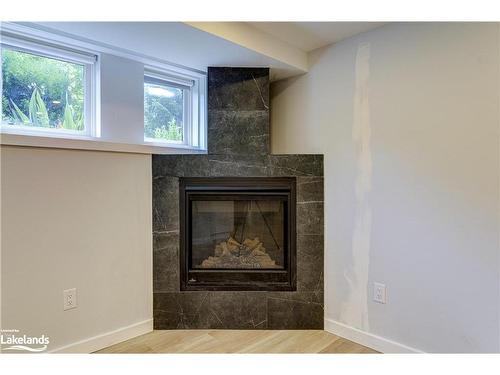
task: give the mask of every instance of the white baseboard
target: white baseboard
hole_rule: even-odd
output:
[[[138,336],[153,331],[153,319],[149,319],[141,322],[96,336],[68,345],[50,351],[50,353],[90,353],[118,343]]]
[[[423,353],[423,351],[398,343],[393,341],[355,328],[333,320],[325,318],[324,321],[324,330],[336,335],[383,353]]]

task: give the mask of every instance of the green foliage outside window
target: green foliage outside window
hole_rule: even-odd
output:
[[[80,131],[84,129],[84,66],[22,52],[2,48],[2,123],[9,125],[18,125],[73,130]]]
[[[178,88],[153,84],[145,83],[144,88],[144,116],[145,138],[171,141],[183,141],[183,128],[182,130],[184,105],[183,102],[183,90]]]

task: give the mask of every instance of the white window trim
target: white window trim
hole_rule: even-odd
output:
[[[57,129],[38,127],[5,125],[0,118],[0,129],[2,133],[32,136],[49,136],[59,138],[69,138],[82,139],[98,137],[100,132],[97,110],[99,98],[97,89],[98,85],[99,57],[98,53],[85,50],[79,50],[70,45],[59,43],[56,45],[47,41],[38,39],[28,35],[8,32],[3,24],[0,45],[0,57],[2,48],[16,51],[35,54],[40,56],[77,64],[84,66],[84,75],[85,79],[84,116],[85,126],[82,132],[64,129]],[[1,80],[0,78],[0,92],[2,91]],[[0,77],[2,73],[0,64]]]
[[[188,77],[196,82],[197,88],[193,95],[193,102],[199,104],[192,112],[193,118],[198,119],[199,129],[199,145],[196,149],[187,145],[176,145],[153,142],[144,142],[143,138],[132,143],[115,142],[111,140],[105,141],[99,138],[101,134],[100,119],[101,102],[99,97],[95,102],[96,128],[95,136],[72,136],[59,133],[48,136],[40,133],[34,134],[29,134],[17,132],[11,133],[0,128],[0,145],[22,146],[33,147],[121,152],[148,154],[166,154],[207,153],[207,105],[206,101],[207,95],[207,81],[206,72],[176,64],[121,48],[114,47],[106,44],[74,36],[45,29],[41,26],[34,24],[23,24],[7,22],[0,22],[0,30],[2,34],[9,33],[25,36],[35,39],[42,40],[55,45],[65,45],[76,50],[97,54],[99,60],[100,54],[104,53],[132,60],[141,63],[148,69],[155,71],[165,72],[184,77]],[[99,64],[96,64],[96,94],[100,94]]]

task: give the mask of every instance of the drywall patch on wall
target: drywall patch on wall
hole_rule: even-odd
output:
[[[349,294],[341,309],[341,321],[357,328],[367,330],[369,329],[368,316],[368,295],[367,290],[371,240],[372,213],[370,203],[370,198],[372,171],[371,136],[369,92],[370,64],[370,44],[364,43],[359,45],[356,56],[355,75],[355,86],[353,102],[353,119],[352,138],[355,149],[356,161],[355,188],[355,210],[352,240],[352,264],[343,272],[349,287]]]
[[[372,187],[369,195],[372,218],[368,288],[369,331],[362,331],[427,352],[465,353],[498,351],[499,323],[498,203],[499,115],[499,54],[498,23],[394,23],[343,41],[315,52],[309,73],[276,88],[271,102],[273,153],[316,152],[320,149],[325,155],[325,211],[327,245],[325,255],[325,310],[327,319],[353,327],[341,319],[341,309],[351,293],[343,272],[352,267],[352,238],[356,204],[354,191],[357,169],[357,154],[352,140],[353,108],[356,54],[360,43],[370,43],[370,120],[372,129],[371,146],[373,164]],[[388,304],[372,303],[371,281],[381,281],[388,286]],[[463,295],[475,296],[472,302]]]

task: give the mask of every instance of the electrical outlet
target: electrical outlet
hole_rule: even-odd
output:
[[[386,286],[387,285],[376,282],[374,282],[374,286],[373,299],[374,301],[379,303],[386,304],[387,300]]]
[[[77,301],[76,288],[71,288],[73,289],[68,289],[63,291],[63,309],[66,310],[73,309],[77,307]]]

